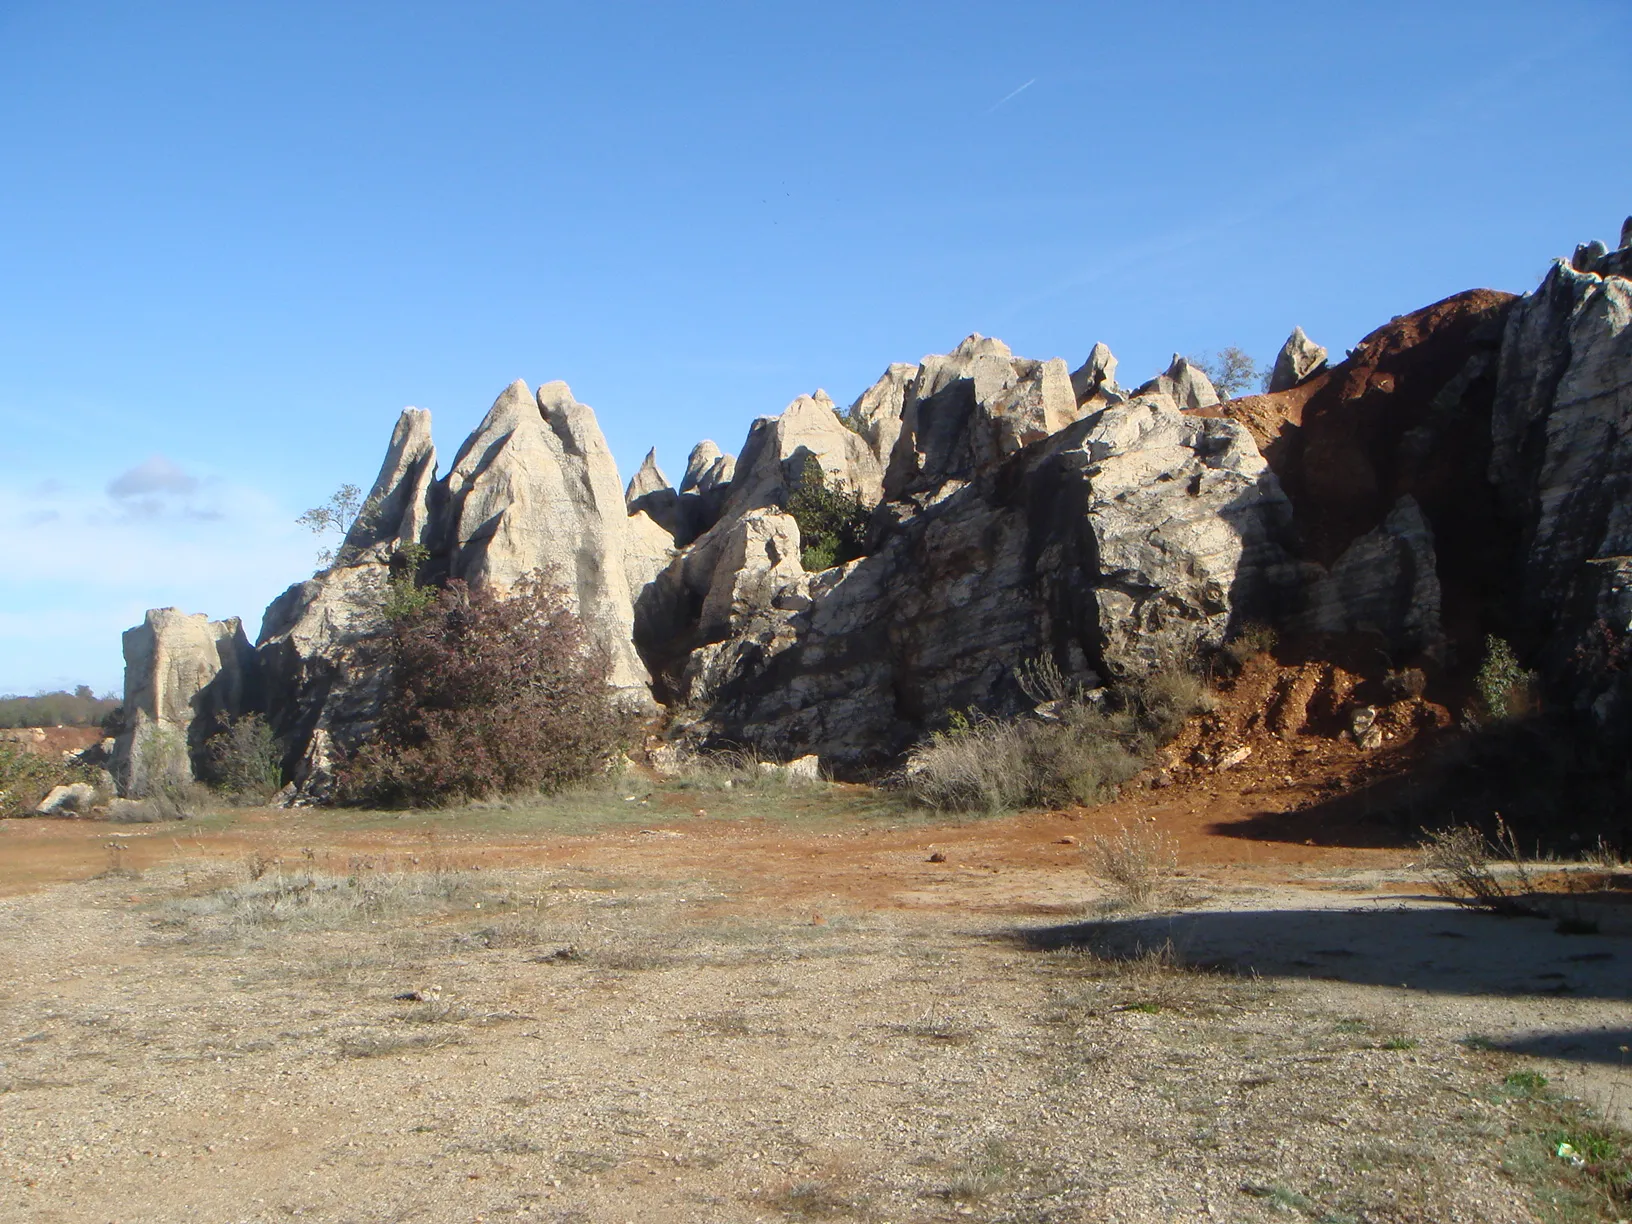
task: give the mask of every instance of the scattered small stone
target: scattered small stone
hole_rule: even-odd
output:
[[[1216,769],[1221,770],[1229,769],[1246,761],[1252,755],[1252,748],[1247,745],[1241,745],[1223,755],[1219,760]]]
[[[943,863],[947,861],[947,857],[944,852],[939,851],[935,851],[928,857],[927,861],[933,863]]]
[[[1078,845],[1078,840],[1073,836],[1067,835],[1057,839],[1055,844],[1064,845]]]

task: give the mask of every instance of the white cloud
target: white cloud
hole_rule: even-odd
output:
[[[120,500],[158,494],[187,495],[197,491],[200,481],[163,455],[155,455],[124,472],[108,484],[107,492],[110,497]]]

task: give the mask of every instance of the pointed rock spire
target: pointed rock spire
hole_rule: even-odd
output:
[[[632,509],[637,501],[649,494],[672,490],[670,483],[657,464],[654,448],[649,450],[641,466],[628,484],[625,491],[625,504]]]
[[[1273,367],[1268,389],[1272,393],[1288,390],[1307,380],[1327,365],[1328,351],[1311,341],[1300,326],[1295,329],[1278,354]]]
[[[1194,410],[1215,405],[1221,402],[1217,392],[1206,373],[1182,355],[1175,353],[1169,367],[1162,375],[1137,389],[1135,396],[1164,395],[1173,401],[1180,410]]]

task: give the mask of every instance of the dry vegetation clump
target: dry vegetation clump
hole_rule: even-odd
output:
[[[904,784],[917,802],[935,809],[999,812],[1023,808],[1097,804],[1115,796],[1119,786],[1147,766],[1155,750],[1176,736],[1188,718],[1207,708],[1209,695],[1201,678],[1186,668],[1170,665],[1120,686],[1108,695],[1080,693],[1052,682],[1059,673],[1022,669],[1021,680],[1031,695],[1059,693],[1039,702],[1038,713],[1010,720],[954,714],[949,728],[934,734],[909,754]]]
[[[480,894],[475,873],[437,866],[425,871],[378,871],[360,864],[344,875],[305,866],[286,871],[281,863],[254,856],[245,865],[249,879],[224,884],[197,895],[176,898],[168,908],[169,923],[190,925],[221,938],[241,938],[265,931],[323,931],[399,916],[451,908]]]
[[[1465,825],[1431,832],[1421,845],[1434,888],[1443,896],[1460,904],[1509,915],[1529,915],[1535,911],[1520,899],[1533,891],[1532,881],[1522,859],[1512,829],[1498,817],[1498,832],[1494,843],[1479,830]]]
[[[424,605],[390,622],[391,683],[376,738],[359,749],[340,771],[339,791],[344,802],[382,806],[444,805],[499,794],[555,791],[604,771],[616,758],[631,733],[631,721],[608,686],[610,659],[590,644],[563,590],[536,571],[503,599],[455,580]]]
[[[15,743],[0,740],[0,817],[29,815],[55,786],[84,782],[96,783],[92,770],[68,762],[59,757],[32,752]]]
[[[1114,901],[1126,908],[1144,908],[1158,899],[1170,881],[1177,866],[1176,846],[1172,838],[1149,824],[1136,822],[1130,825],[1119,822],[1114,835],[1095,835],[1088,850],[1089,871],[1111,888]]]

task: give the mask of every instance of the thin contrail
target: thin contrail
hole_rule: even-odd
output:
[[[988,109],[987,114],[991,113],[1012,99],[1035,83],[1036,78],[1032,78],[1014,90]]]

